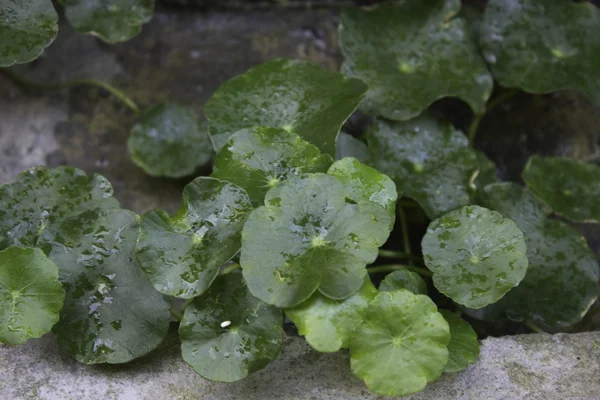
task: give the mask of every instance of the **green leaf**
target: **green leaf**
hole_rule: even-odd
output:
[[[598,199],[600,195],[600,166],[572,159],[557,157],[549,157],[531,156],[523,172],[523,178],[531,193],[548,205],[554,212],[571,220],[582,222],[600,222],[600,203]]]
[[[113,190],[108,180],[99,175],[86,176],[84,172],[78,169],[70,167],[59,167],[53,170],[43,167],[36,167],[26,170],[18,175],[13,183],[0,185],[0,250],[14,245],[19,246],[35,246],[39,236],[48,225],[77,214],[86,210],[98,208],[107,209],[118,207],[118,201],[112,197]]]
[[[394,182],[387,176],[381,173],[375,169],[363,164],[355,158],[351,157],[347,157],[332,164],[327,173],[338,178],[341,182],[345,184],[348,190],[350,199],[358,203],[366,201],[370,201],[380,205],[386,209],[390,214],[391,218],[391,229],[395,221],[396,209],[396,202],[398,195]]]
[[[352,372],[365,381],[368,388],[378,394],[386,396],[400,396],[407,395],[423,390],[427,383],[434,381],[441,375],[448,360],[448,351],[447,346],[450,340],[449,326],[430,298],[423,295],[416,295],[403,289],[392,292],[381,292],[370,304],[363,323],[353,336],[350,344],[351,364]]]
[[[475,177],[473,184],[475,190],[479,190],[489,184],[498,182],[496,165],[481,151],[475,151],[479,166],[479,170]]]
[[[63,305],[65,294],[58,279],[58,267],[39,249],[29,248],[12,247],[0,252],[0,342],[9,345],[21,344],[32,338],[37,338],[50,331],[59,319],[59,312]]]
[[[427,286],[424,280],[420,276],[419,274],[414,272],[403,269],[401,270],[394,271],[386,276],[384,280],[380,284],[379,291],[384,291],[391,292],[400,289],[405,289],[415,294],[427,295]]]
[[[69,23],[78,31],[96,36],[106,42],[111,43],[127,41],[141,32],[142,25],[150,21],[152,17],[154,8],[154,0],[64,0],[65,14]]]
[[[391,223],[389,213],[381,206],[372,202],[357,203],[348,200],[350,195],[346,186],[333,176],[318,173],[293,177],[272,189],[266,194],[265,205],[254,210],[249,216],[242,233],[241,265],[248,286],[253,295],[269,304],[288,308],[296,306],[309,298],[317,289],[327,297],[340,300],[348,297],[359,290],[363,283],[366,272],[365,266],[377,259],[378,249],[389,236]]]
[[[396,184],[399,192],[419,203],[431,219],[436,218],[447,212],[472,203],[471,187],[473,178],[479,169],[479,164],[476,153],[470,146],[465,135],[448,124],[439,122],[427,114],[407,122],[386,122],[382,120],[376,120],[367,133],[368,146],[373,156],[373,167],[392,178]]]
[[[477,335],[469,323],[460,318],[456,313],[446,310],[439,310],[449,325],[451,338],[448,345],[449,359],[444,372],[457,372],[465,369],[477,360],[480,350],[480,346],[477,340]]]
[[[381,116],[393,120],[409,120],[419,115],[431,104],[438,99],[449,96],[457,97],[467,102],[476,114],[482,114],[493,87],[493,80],[463,19],[455,16],[460,10],[460,0],[435,0],[424,2],[416,1],[390,2],[366,9],[347,8],[342,13],[339,31],[341,49],[346,59],[341,69],[345,75],[363,80],[370,87],[360,109],[370,115]]]
[[[550,219],[544,214],[543,205],[528,192],[515,183],[501,183],[486,186],[479,199],[479,203],[498,212],[514,221],[524,234],[529,264],[526,276],[519,285],[508,292],[499,305],[511,319],[519,321],[529,321],[539,326],[555,328],[572,325],[579,321],[599,296],[597,284],[600,277],[599,266],[594,252],[590,250],[581,234],[562,222]],[[556,173],[548,171],[548,176]]]
[[[512,220],[503,217],[497,212],[478,206],[466,206],[446,214],[431,223],[422,242],[422,246],[425,264],[433,273],[433,283],[438,290],[456,302],[470,308],[480,308],[497,301],[505,295],[510,289],[519,284],[526,274],[528,263],[526,255],[526,247],[523,234]]]
[[[240,274],[233,273],[222,276],[216,279],[212,287],[203,295],[195,299],[186,310],[179,329],[182,345],[182,354],[185,361],[201,376],[212,381],[231,382],[243,379],[249,374],[264,368],[269,362],[277,357],[283,345],[284,332],[282,328],[283,322],[282,311],[255,298],[250,294]]]
[[[326,172],[328,168],[334,161],[329,154],[322,154],[318,148],[301,139],[297,134],[279,128],[259,127],[254,127],[249,129],[243,129],[232,135],[226,145],[219,152],[215,160],[214,170],[212,176],[220,179],[227,180],[245,189],[254,203],[259,205],[263,202],[266,192],[272,187],[292,176],[304,173]]]
[[[490,0],[485,11],[481,31],[481,44],[484,56],[488,62],[494,76],[502,86],[519,88],[532,93],[546,93],[561,89],[571,88],[583,91],[595,105],[600,106],[600,12],[592,2],[582,2],[547,0],[517,0],[509,2],[502,0]]]
[[[378,292],[367,275],[360,290],[351,296],[343,300],[334,300],[327,297],[318,292],[313,294],[312,298],[293,308],[286,309],[286,315],[296,325],[299,334],[304,336],[309,344],[319,352],[334,352],[347,347],[354,331],[358,329],[363,320],[369,302],[374,299]]]
[[[335,143],[342,124],[356,109],[367,89],[364,83],[356,79],[349,79],[340,74],[302,60],[277,59],[257,66],[221,85],[205,105],[205,114],[209,122],[209,132],[214,147],[217,152],[224,146],[231,135],[241,129],[256,126],[267,126],[281,128],[298,133],[303,139],[316,146],[325,153],[335,156]]]
[[[364,163],[370,163],[371,157],[368,148],[364,142],[345,132],[340,132],[336,142],[336,152],[335,159],[340,160],[346,157],[353,157]]]
[[[56,37],[58,32],[58,16],[50,0],[7,0],[0,3],[0,67],[7,67],[19,63],[26,63],[32,61],[41,55],[44,49],[50,45]]]
[[[154,290],[135,261],[134,252],[139,226],[139,217],[131,211],[115,209],[111,210],[90,210],[45,229],[38,244],[59,267],[59,278],[66,291],[66,298],[60,321],[53,330],[61,347],[80,362],[88,364],[101,363],[124,363],[146,354],[157,347],[167,334],[170,318],[170,301]]]
[[[158,292],[181,298],[193,298],[205,292],[216,277],[221,266],[235,255],[240,249],[241,232],[247,214],[253,207],[244,189],[225,181],[208,177],[199,177],[186,186],[183,192],[183,203],[178,213],[172,218],[163,210],[152,210],[142,216],[141,227],[136,250],[137,260]]]
[[[128,149],[133,161],[149,175],[176,178],[191,175],[197,168],[209,162],[212,155],[212,147],[208,138],[207,125],[201,122],[196,112],[189,108],[171,104],[158,104],[145,111],[138,122],[133,128],[127,142]]]

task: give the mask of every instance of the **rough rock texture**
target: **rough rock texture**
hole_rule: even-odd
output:
[[[324,354],[315,352],[300,338],[288,338],[283,353],[265,369],[240,382],[230,384],[212,383],[197,376],[181,359],[176,338],[171,336],[169,342],[149,356],[127,365],[115,366],[88,366],[78,363],[59,352],[53,337],[47,336],[22,346],[12,347],[0,347],[0,399],[91,400],[151,400],[158,399],[181,400],[309,400],[337,400],[382,399],[367,390],[362,383],[350,373],[347,353]],[[562,400],[587,400],[600,399],[600,332],[571,335],[560,334],[554,336],[534,334],[499,338],[489,338],[483,341],[479,362],[464,372],[445,375],[420,394],[406,398],[417,400],[435,399]]]

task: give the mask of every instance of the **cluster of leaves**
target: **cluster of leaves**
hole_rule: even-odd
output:
[[[285,314],[313,348],[324,353],[349,349],[352,370],[372,391],[385,395],[407,395],[421,390],[444,372],[459,372],[478,358],[477,334],[459,314],[485,320],[507,318],[547,328],[565,327],[579,321],[597,298],[600,270],[595,256],[577,230],[551,217],[553,212],[573,221],[600,222],[600,212],[594,198],[600,191],[600,168],[577,160],[532,156],[522,175],[527,187],[497,180],[494,164],[471,146],[466,135],[426,110],[434,100],[451,95],[465,100],[479,118],[488,109],[494,76],[501,85],[536,92],[578,87],[597,102],[600,68],[594,68],[597,35],[585,43],[600,26],[598,10],[589,4],[540,0],[490,1],[483,17],[461,9],[459,0],[408,1],[343,11],[339,33],[345,58],[342,75],[301,61],[275,60],[258,66],[223,84],[206,104],[207,129],[192,110],[163,104],[144,113],[128,142],[134,161],[151,173],[167,176],[187,175],[208,158],[206,131],[216,153],[212,176],[195,178],[184,190],[182,206],[174,216],[157,209],[140,216],[119,207],[109,183],[100,176],[89,177],[73,167],[27,169],[11,184],[0,186],[0,341],[14,345],[52,330],[65,350],[83,363],[123,363],[155,349],[167,333],[173,299],[184,299],[179,330],[183,358],[199,375],[214,381],[234,382],[263,367],[280,354]],[[405,229],[400,195],[415,201],[432,221],[421,243],[423,257],[407,257],[409,265],[372,266],[397,221]],[[357,108],[372,118],[362,141],[339,130]],[[375,287],[369,275],[393,270]],[[432,299],[442,293],[450,300],[439,310]],[[563,23],[567,15],[579,24]]]

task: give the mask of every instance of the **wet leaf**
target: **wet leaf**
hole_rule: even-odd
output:
[[[352,335],[359,327],[363,320],[368,304],[378,293],[368,277],[365,277],[363,285],[359,291],[344,300],[334,300],[327,297],[318,292],[314,293],[310,299],[293,308],[286,309],[286,315],[296,325],[299,334],[305,336],[306,341],[319,352],[335,352],[343,348],[347,348]]]
[[[32,338],[38,338],[51,330],[53,326],[59,319],[59,312],[63,305],[65,294],[61,284],[58,279],[58,267],[39,249],[15,247],[11,247],[0,252],[0,343],[12,345],[21,344]]]
[[[241,274],[227,274],[216,279],[212,287],[200,297],[196,298],[186,310],[179,329],[182,345],[182,354],[185,361],[201,376],[212,381],[231,382],[243,379],[249,374],[260,370],[277,357],[283,345],[283,318],[282,311],[264,303],[252,296],[244,283]]]
[[[244,189],[225,181],[208,177],[199,177],[186,186],[183,193],[183,203],[178,213],[172,218],[163,210],[152,210],[142,216],[140,233],[136,250],[137,260],[158,292],[181,298],[193,298],[206,291],[218,274],[219,268],[240,250],[241,231],[247,214],[253,207]]]
[[[468,322],[465,321],[455,313],[447,310],[439,310],[449,325],[451,338],[448,344],[449,359],[444,372],[456,372],[464,370],[478,359],[480,348],[476,333]]]
[[[255,126],[276,127],[298,133],[302,139],[316,146],[323,152],[334,156],[336,139],[343,123],[353,113],[364,96],[367,89],[363,82],[356,79],[349,79],[340,74],[302,60],[277,59],[257,66],[221,85],[205,105],[205,114],[209,122],[209,132],[214,148],[218,151],[224,146],[231,135],[239,130]]]
[[[112,197],[113,190],[108,180],[99,175],[87,176],[81,170],[71,167],[60,167],[51,170],[45,167],[36,167],[26,170],[18,175],[13,183],[0,185],[0,249],[15,245],[20,246],[35,246],[39,236],[47,226],[89,209],[101,208],[106,209],[119,207],[117,200]]]
[[[261,205],[266,193],[269,189],[292,176],[304,173],[325,172],[334,161],[329,154],[322,154],[318,148],[301,139],[297,134],[279,128],[259,127],[241,130],[232,135],[226,145],[221,149],[216,158],[212,176],[229,181],[245,189],[255,205]]]
[[[532,194],[547,204],[554,212],[571,220],[582,222],[600,222],[600,203],[598,199],[600,195],[600,166],[572,159],[557,157],[549,157],[531,156],[523,172],[523,178]]]
[[[336,142],[336,154],[335,159],[340,160],[346,157],[353,157],[364,163],[370,163],[371,157],[368,148],[364,142],[345,132],[340,132]]]
[[[528,263],[526,255],[526,247],[523,234],[512,220],[503,217],[497,212],[478,206],[466,206],[446,214],[431,223],[422,242],[422,246],[425,264],[433,273],[433,283],[438,290],[456,302],[470,308],[480,308],[497,301],[505,295],[510,289],[519,284],[526,274]]]
[[[65,306],[61,312],[61,320],[53,329],[62,348],[80,362],[88,364],[103,363],[124,363],[146,354],[157,347],[167,334],[170,318],[170,302],[162,295],[155,291],[135,261],[134,252],[139,226],[139,217],[131,211],[115,209],[106,211],[91,210],[53,225],[44,231],[39,241],[40,248],[59,266],[59,278],[66,292]]]
[[[365,381],[368,388],[378,394],[386,396],[400,396],[407,395],[423,390],[427,383],[437,380],[442,373],[448,360],[448,351],[447,346],[450,340],[449,326],[430,298],[423,295],[416,295],[404,289],[400,289],[392,292],[381,292],[369,305],[364,321],[350,342],[351,366],[353,373]]]
[[[189,108],[171,104],[157,104],[143,113],[138,123],[133,127],[127,142],[128,149],[133,161],[149,175],[176,178],[192,175],[196,169],[210,161],[212,154],[212,149],[207,131],[207,125],[201,122],[196,112]]]
[[[592,2],[582,2],[547,0],[517,0],[509,2],[502,0],[490,0],[485,11],[481,34],[481,44],[484,56],[489,64],[494,76],[502,86],[519,88],[532,93],[544,93],[567,88],[582,90],[595,105],[600,105],[600,12]]]
[[[420,276],[419,274],[414,272],[403,269],[401,270],[394,271],[386,276],[384,280],[380,284],[379,291],[384,291],[391,292],[400,289],[405,289],[415,294],[427,295],[427,286],[424,280]]]
[[[309,298],[317,289],[327,297],[340,300],[350,296],[361,288],[366,272],[365,266],[377,259],[378,249],[389,236],[391,223],[389,214],[381,205],[371,202],[360,202],[348,201],[350,193],[345,185],[333,176],[318,173],[293,177],[272,189],[266,194],[265,205],[252,211],[243,229],[242,239],[241,265],[248,286],[253,295],[269,304],[288,308],[296,306]]]
[[[581,234],[564,223],[548,218],[544,213],[542,204],[527,191],[515,183],[500,183],[486,186],[479,199],[479,203],[498,212],[514,221],[524,234],[529,264],[526,276],[520,284],[508,292],[499,305],[511,319],[518,321],[529,321],[539,326],[555,328],[572,325],[580,320],[597,298],[600,273],[598,262],[592,250],[590,250]],[[549,176],[555,172],[548,172]]]
[[[58,16],[50,0],[11,0],[0,2],[0,67],[7,67],[14,64],[30,62],[40,56],[45,48],[53,42],[58,32]]]
[[[339,31],[341,48],[346,60],[341,70],[345,75],[363,80],[370,87],[360,109],[369,115],[380,116],[393,120],[409,120],[419,115],[435,101],[448,96],[457,97],[467,102],[476,114],[482,114],[493,87],[493,80],[464,20],[456,16],[461,6],[459,0],[435,0],[426,2],[413,1],[385,3],[368,9],[346,8],[342,13]]]
[[[369,129],[367,133],[368,146],[373,157],[373,167],[392,178],[397,186],[398,192],[417,201],[423,208],[429,217],[433,219],[447,212],[472,203],[471,183],[479,168],[476,152],[471,148],[465,135],[448,124],[437,121],[428,115],[424,115],[407,122],[386,122],[378,119]]]
[[[143,24],[149,22],[152,17],[154,8],[154,0],[64,0],[65,14],[68,21],[77,31],[93,35],[98,37],[106,42],[111,43],[127,41],[141,32]]]

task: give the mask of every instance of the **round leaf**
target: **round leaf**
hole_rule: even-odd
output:
[[[459,0],[436,0],[425,3],[419,1],[391,2],[366,9],[347,8],[342,13],[339,31],[341,48],[346,60],[341,70],[345,75],[358,78],[367,83],[369,89],[360,109],[370,115],[382,116],[392,120],[409,120],[422,113],[433,102],[443,97],[454,96],[466,101],[476,114],[482,114],[493,87],[492,77],[480,55],[464,19],[455,16],[461,8]]]
[[[348,200],[350,195],[345,185],[336,178],[325,174],[307,174],[294,177],[273,188],[267,193],[264,206],[258,208],[249,215],[242,234],[241,266],[250,291],[261,300],[279,307],[293,307],[308,299],[318,289],[327,297],[340,300],[348,297],[360,289],[366,274],[365,266],[376,259],[379,248],[389,236],[391,223],[389,213],[381,206],[372,202],[357,203]]]
[[[359,291],[344,300],[333,300],[317,292],[311,298],[295,308],[286,309],[286,316],[296,325],[299,334],[304,336],[309,344],[319,352],[335,352],[343,348],[347,348],[353,333],[362,323],[368,304],[378,293],[368,277],[365,277],[363,285]]]
[[[142,26],[152,18],[155,0],[64,0],[65,14],[68,21],[77,31],[97,36],[106,42],[111,43],[127,41],[141,32]]]
[[[509,290],[520,283],[526,274],[528,263],[526,255],[526,247],[523,234],[513,221],[505,218],[497,212],[477,206],[466,206],[444,215],[430,224],[422,243],[425,264],[434,273],[433,282],[438,290],[458,303],[468,307],[477,309],[498,301]]]
[[[465,369],[477,360],[480,350],[480,346],[477,340],[477,335],[469,323],[460,318],[456,313],[446,310],[438,311],[443,315],[449,326],[451,338],[448,344],[449,359],[444,372],[457,372]]]
[[[481,44],[484,56],[489,64],[494,76],[502,86],[520,88],[531,93],[544,93],[567,88],[582,90],[596,105],[600,105],[600,12],[592,2],[580,2],[548,0],[517,0],[508,2],[504,0],[490,0],[487,6],[481,28]]]
[[[380,284],[379,291],[384,291],[391,292],[400,289],[405,289],[415,294],[427,295],[427,286],[425,282],[418,273],[403,269],[403,270],[394,271],[386,276],[384,280]]]
[[[21,344],[31,338],[37,338],[50,331],[55,323],[59,321],[59,312],[63,305],[65,294],[61,284],[58,279],[58,267],[39,249],[29,248],[12,247],[0,252],[0,342],[9,345]]]
[[[240,130],[231,136],[225,147],[221,149],[216,158],[212,176],[229,181],[245,189],[255,204],[261,204],[267,191],[272,187],[292,176],[304,173],[326,172],[328,167],[333,163],[332,157],[327,154],[322,154],[318,148],[301,139],[297,134],[279,128],[259,127]]]
[[[208,177],[199,177],[186,186],[183,193],[183,203],[177,215],[172,218],[163,210],[154,210],[142,215],[141,228],[136,250],[137,260],[157,291],[168,295],[183,298],[194,298],[206,291],[216,277],[221,266],[235,255],[240,249],[241,232],[247,214],[252,208],[251,202],[244,190],[231,183]]]
[[[447,346],[450,339],[449,326],[430,298],[422,295],[416,295],[403,289],[392,292],[381,292],[370,304],[363,323],[353,336],[350,344],[351,364],[352,372],[365,381],[369,389],[378,394],[386,396],[400,396],[407,395],[423,390],[427,383],[434,381],[441,375],[448,360],[448,351]]]
[[[54,225],[45,230],[40,238],[39,245],[59,267],[59,278],[66,291],[66,298],[60,321],[53,329],[58,338],[59,345],[79,361],[86,364],[101,363],[124,363],[146,354],[157,347],[167,334],[170,318],[170,301],[154,290],[135,261],[134,251],[139,225],[139,217],[131,211],[115,209],[106,211],[96,210],[88,211]]]
[[[557,213],[573,221],[588,222],[600,222],[600,203],[598,199],[600,195],[600,166],[572,159],[556,157],[547,157],[531,156],[523,172],[523,178],[532,194],[544,202]]]
[[[349,79],[340,74],[301,60],[278,59],[257,66],[221,85],[205,105],[205,114],[209,122],[209,132],[214,147],[217,152],[225,145],[232,134],[242,129],[257,126],[268,126],[281,128],[298,133],[303,139],[316,146],[325,153],[335,156],[335,143],[342,124],[356,109],[367,89],[364,83],[356,79]]]
[[[0,185],[0,250],[13,245],[20,246],[35,246],[39,236],[48,225],[77,214],[85,210],[98,208],[107,209],[118,207],[118,201],[112,197],[113,190],[109,182],[101,175],[86,176],[84,172],[78,169],[70,167],[61,167],[51,170],[44,167],[36,167],[27,170],[18,175],[13,183]]]
[[[127,142],[128,149],[133,161],[149,175],[176,178],[190,175],[200,166],[209,162],[212,155],[212,148],[208,136],[206,124],[202,124],[196,112],[191,109],[172,104],[159,104],[145,111],[139,121],[133,128]]]
[[[366,144],[348,133],[340,132],[336,142],[336,152],[335,159],[340,160],[346,157],[353,157],[364,163],[369,163],[371,160],[371,156],[367,147]]]
[[[282,311],[255,298],[250,294],[240,274],[228,274],[218,278],[213,285],[203,296],[196,298],[186,310],[179,329],[182,345],[182,354],[185,361],[201,376],[212,381],[231,382],[243,379],[249,374],[265,367],[269,362],[277,357],[283,345],[283,318]]]
[[[44,49],[50,45],[56,37],[58,32],[58,16],[50,0],[7,0],[0,3],[0,67],[7,67],[17,63],[24,63],[32,61],[41,55]]]
[[[392,178],[396,184],[399,192],[418,201],[430,218],[436,218],[447,212],[471,203],[471,182],[479,167],[476,152],[471,148],[465,135],[448,124],[442,123],[427,115],[423,115],[409,122],[386,122],[382,120],[375,121],[367,133],[367,141],[373,157],[373,167]]]

